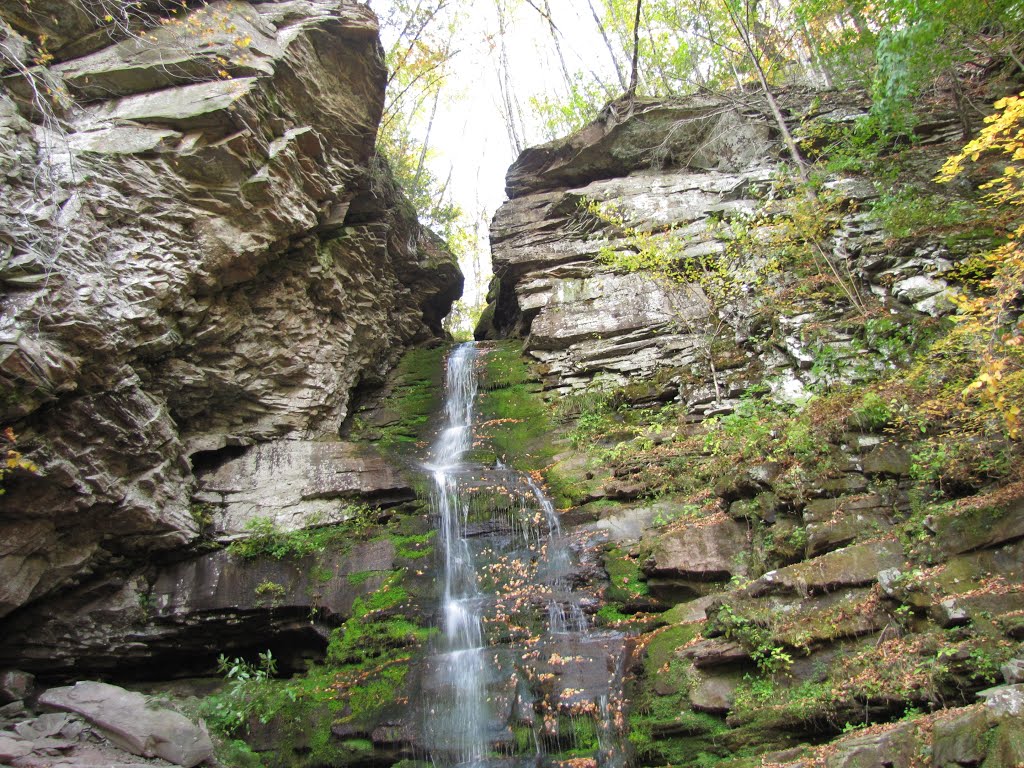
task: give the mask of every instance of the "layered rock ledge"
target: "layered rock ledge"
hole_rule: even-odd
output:
[[[40,471],[7,476],[0,511],[0,616],[68,587],[193,542],[211,511],[222,511],[238,531],[247,513],[223,501],[225,466],[249,466],[276,455],[299,477],[307,462],[317,488],[295,488],[288,525],[301,527],[308,513],[337,520],[353,497],[408,499],[408,488],[375,457],[334,445],[355,389],[380,383],[406,347],[440,336],[442,319],[461,290],[462,276],[443,244],[419,224],[374,148],[386,76],[375,15],[364,5],[347,0],[213,3],[185,18],[138,17],[138,27],[107,23],[87,2],[0,2],[0,34],[6,42],[0,108],[0,278],[4,286],[0,327],[0,425],[14,427],[18,449],[33,459]],[[260,480],[245,477],[234,494],[258,490]],[[48,63],[40,66],[37,45],[44,34]],[[221,485],[204,490],[202,478],[216,478]]]

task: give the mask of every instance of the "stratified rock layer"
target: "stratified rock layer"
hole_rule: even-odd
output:
[[[345,0],[275,3],[215,2],[185,19],[147,19],[153,26],[132,37],[82,4],[5,1],[0,4],[0,31],[13,54],[31,59],[29,41],[44,33],[55,60],[28,79],[11,74],[0,89],[0,280],[5,284],[0,328],[0,424],[14,426],[19,445],[40,467],[38,475],[8,476],[0,514],[0,616],[9,613],[105,566],[180,547],[197,538],[200,517],[192,505],[197,471],[223,480],[215,468],[229,461],[257,462],[273,454],[298,467],[313,441],[335,441],[355,387],[380,382],[406,346],[434,337],[462,283],[457,267],[436,237],[422,229],[373,148],[386,82],[375,18],[365,5]],[[323,488],[299,489],[287,522],[295,528],[313,511],[338,520],[349,495],[409,495],[394,477],[385,477],[380,492],[361,481],[337,485],[353,464],[345,449],[324,444],[314,450]],[[45,81],[69,98],[50,101],[31,102],[31,90]],[[244,525],[237,506],[224,510],[236,530]]]
[[[545,366],[545,385],[564,393],[591,387],[606,388],[659,377],[665,399],[676,397],[698,416],[729,410],[753,382],[772,378],[783,397],[799,397],[807,385],[817,383],[813,353],[802,332],[812,318],[841,317],[842,308],[795,304],[780,320],[782,343],[770,347],[749,343],[759,332],[756,301],[763,288],[747,276],[726,296],[708,296],[698,278],[738,259],[728,248],[753,213],[779,214],[780,171],[785,152],[766,102],[755,94],[696,95],[672,101],[638,102],[621,115],[610,106],[596,121],[571,136],[525,151],[507,173],[506,188],[510,198],[497,212],[490,228],[495,278],[477,338],[525,337],[527,353]],[[880,223],[859,209],[879,196],[870,182],[852,177],[830,181],[827,192],[844,202],[824,249],[857,284],[893,303],[938,316],[951,310],[946,282],[941,277],[953,258],[942,244],[924,243],[910,254],[889,252]],[[847,126],[868,107],[861,93],[816,93],[795,89],[778,94],[790,125]],[[652,245],[692,283],[629,270],[614,262]],[[955,115],[936,115],[920,138],[922,145],[945,141],[956,131]],[[842,355],[852,339],[835,328],[828,340]]]

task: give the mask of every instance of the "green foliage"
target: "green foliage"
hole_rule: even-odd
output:
[[[402,585],[404,571],[392,571],[375,592],[357,599],[345,624],[332,632],[325,661],[288,680],[273,680],[274,661],[269,652],[261,655],[258,665],[222,657],[220,667],[228,682],[225,690],[203,701],[200,712],[215,731],[230,736],[245,733],[253,720],[272,725],[277,741],[273,761],[275,765],[345,765],[364,757],[371,744],[361,739],[335,740],[330,727],[339,721],[366,728],[400,697],[408,674],[411,650],[424,644],[433,630],[420,626],[405,616],[410,597]],[[309,759],[297,756],[298,743]]]
[[[723,603],[718,610],[715,619],[715,626],[728,638],[741,643],[748,649],[760,672],[768,677],[787,672],[792,665],[793,659],[789,652],[775,638],[771,630],[749,617],[735,611],[729,603]]]
[[[978,206],[967,201],[951,198],[947,195],[923,194],[915,187],[904,187],[894,190],[883,192],[871,206],[871,213],[883,226],[890,237],[898,239],[910,238],[925,235],[945,234],[967,230],[978,223]]]
[[[607,88],[589,78],[577,73],[567,96],[544,95],[531,97],[530,102],[533,111],[541,121],[543,136],[550,141],[575,132],[593,120],[597,115],[601,107],[612,95]]]
[[[351,518],[340,525],[282,531],[272,519],[261,516],[248,520],[244,528],[248,537],[230,543],[228,549],[229,554],[246,559],[269,557],[276,559],[299,558],[321,553],[332,547],[345,545],[349,543],[353,534],[366,529],[376,517],[377,511],[365,505],[355,504],[347,506],[346,512]]]
[[[265,705],[271,679],[276,672],[276,662],[269,650],[258,655],[258,662],[252,663],[240,658],[228,658],[222,654],[218,659],[218,672],[227,679],[225,691],[203,700],[200,707],[200,714],[213,729],[225,734],[231,734],[245,728],[252,716],[268,723],[270,713]]]
[[[866,115],[850,123],[835,123],[823,120],[814,120],[801,125],[801,148],[811,160],[816,161],[820,169],[829,174],[869,174],[874,177],[885,179],[893,178],[895,169],[893,151],[899,139],[873,115]]]
[[[202,531],[213,523],[214,515],[216,508],[213,504],[194,502],[190,504],[189,510],[190,514],[198,529]]]
[[[243,741],[239,739],[230,740],[224,740],[217,746],[216,753],[218,760],[221,764],[230,768],[266,768],[260,756],[255,752]]]
[[[279,605],[282,599],[286,596],[287,592],[286,588],[281,584],[270,580],[266,580],[255,586],[255,595],[261,600],[267,601],[273,606]]]
[[[854,407],[851,413],[850,424],[858,428],[868,431],[878,431],[888,426],[892,421],[894,414],[890,404],[874,391],[867,390],[863,395],[860,404]]]
[[[7,427],[0,434],[0,445],[6,453],[0,466],[0,496],[5,492],[3,485],[7,476],[16,473],[36,474],[39,468],[32,462],[24,458],[22,454],[16,448],[17,438],[12,428]]]

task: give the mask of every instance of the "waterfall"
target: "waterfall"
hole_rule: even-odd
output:
[[[428,747],[433,755],[444,754],[454,764],[476,765],[484,759],[487,749],[485,706],[485,675],[481,601],[473,555],[466,537],[467,503],[459,487],[463,455],[471,447],[473,413],[477,382],[474,366],[475,348],[467,343],[455,349],[449,358],[446,378],[445,425],[434,445],[430,456],[433,482],[431,501],[438,527],[440,548],[443,556],[441,605],[443,644],[434,658],[443,695],[429,714]]]
[[[456,346],[447,361],[443,423],[422,465],[431,482],[431,513],[438,531],[439,631],[424,662],[420,707],[423,714],[420,747],[435,766],[475,768],[511,760],[516,765],[535,765],[546,758],[581,746],[577,732],[593,733],[596,765],[612,767],[624,764],[621,735],[609,719],[610,701],[620,701],[625,640],[620,632],[591,628],[580,595],[572,589],[574,567],[571,534],[564,531],[553,503],[534,478],[499,461],[489,467],[465,460],[475,443],[474,424],[478,388],[476,365],[481,353],[473,343]]]

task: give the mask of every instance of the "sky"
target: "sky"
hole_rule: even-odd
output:
[[[439,108],[430,138],[431,167],[440,180],[452,175],[449,187],[453,198],[467,214],[488,222],[504,199],[504,176],[515,157],[502,112],[498,60],[498,20],[493,0],[476,0],[458,5],[462,17],[456,37],[458,53],[453,61],[451,83]],[[510,17],[506,32],[510,77],[525,117],[530,118],[530,97],[566,91],[547,22],[526,2],[506,2]],[[554,22],[559,31],[563,51],[569,69],[596,69],[613,80],[611,60],[586,3],[581,0],[549,0]],[[471,304],[481,301],[487,285],[484,277],[474,274],[472,259],[466,259],[462,270],[468,273],[464,300]],[[546,140],[539,122],[527,126],[526,145],[535,145]],[[480,258],[480,271],[489,274],[489,258]],[[489,257],[486,239],[480,244],[481,257]],[[372,5],[376,8],[385,4],[380,0]]]

